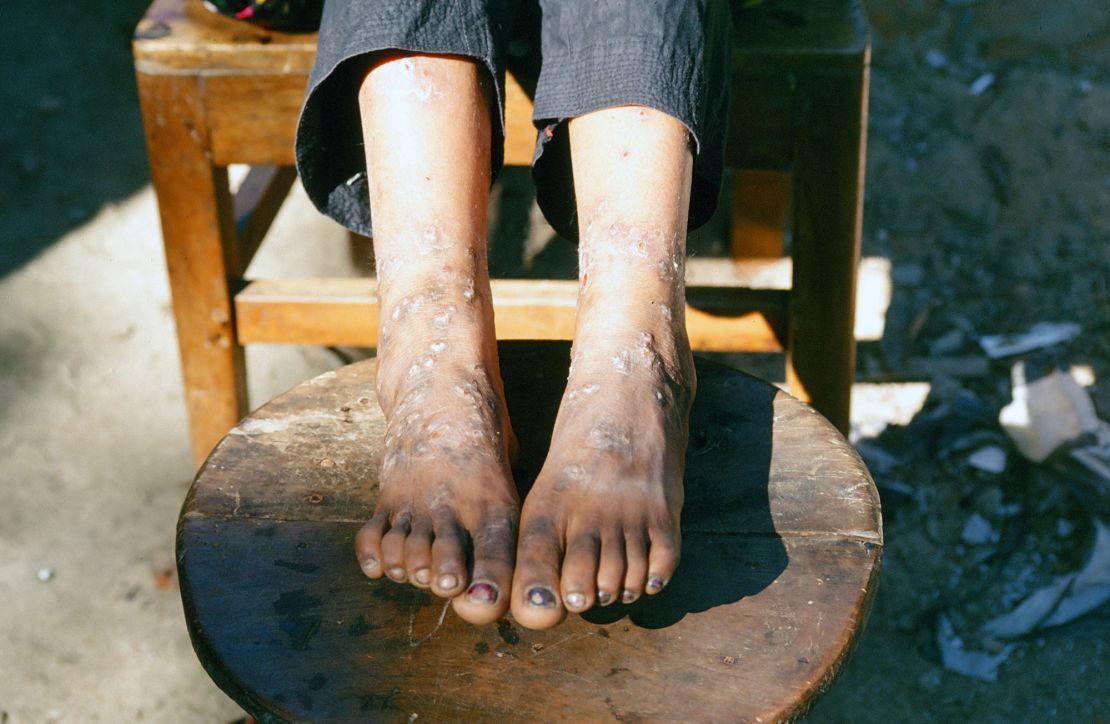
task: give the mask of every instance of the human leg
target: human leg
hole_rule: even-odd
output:
[[[641,106],[624,106],[585,114],[568,123],[580,237],[580,285],[571,372],[555,425],[549,456],[523,508],[512,599],[513,617],[529,628],[546,628],[559,622],[568,610],[576,612],[621,599],[627,602],[662,589],[677,566],[684,457],[695,378],[684,318],[684,252],[692,168],[691,144],[688,129],[672,116]]]
[[[491,169],[490,94],[487,71],[473,60],[459,57],[399,53],[379,55],[361,86],[359,97],[365,143],[370,204],[373,214],[379,300],[378,397],[387,421],[377,511],[356,537],[356,551],[364,573],[373,578],[388,576],[451,598],[458,614],[475,623],[491,622],[505,612],[512,573],[518,507],[510,470],[513,442],[499,374],[486,255],[486,212]]]

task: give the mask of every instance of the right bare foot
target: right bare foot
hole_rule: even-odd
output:
[[[408,279],[387,288],[413,290],[403,295],[386,291],[393,259],[378,259],[382,298],[377,395],[387,421],[376,513],[356,536],[356,552],[363,571],[371,578],[389,577],[452,599],[454,608],[463,619],[480,625],[497,619],[507,611],[514,563],[519,504],[509,465],[514,443],[503,398],[487,283],[474,285],[476,269],[456,270],[445,266],[430,280]],[[434,237],[436,230],[430,226],[422,232]]]

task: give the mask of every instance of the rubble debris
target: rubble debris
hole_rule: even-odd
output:
[[[1096,518],[1094,525],[1096,533],[1092,550],[1087,562],[1081,570],[1061,576],[1031,594],[1012,611],[989,621],[982,628],[982,632],[997,639],[1012,640],[1036,631],[1068,623],[1094,610],[1110,600],[1110,528]]]
[[[998,359],[1012,356],[1069,342],[1079,335],[1082,329],[1079,324],[1070,322],[1055,323],[1042,322],[1033,325],[1028,330],[1019,333],[983,336],[980,340],[981,347],[991,359]]]
[[[1007,462],[1007,456],[1005,451],[1000,445],[988,445],[977,450],[968,457],[967,461],[970,466],[981,471],[996,474],[1000,474],[1005,471]]]
[[[46,583],[52,580],[55,576],[55,569],[48,567],[42,567],[37,572],[36,576],[39,581],[43,583]]]
[[[964,650],[963,640],[956,634],[952,625],[946,615],[942,614],[938,617],[937,630],[937,643],[940,650],[943,665],[948,670],[985,681],[996,681],[998,667],[1007,660],[1014,649],[1015,644],[1006,644],[996,653],[990,653]]]
[[[926,64],[930,67],[937,70],[943,69],[949,64],[949,60],[943,52],[936,48],[932,48],[926,51],[924,58]]]
[[[1013,401],[1002,409],[999,415],[1000,424],[1024,456],[1035,462],[1042,462],[1063,445],[1077,440],[1085,434],[1096,433],[1104,424],[1097,418],[1093,403],[1088,395],[1071,376],[1056,370],[1030,383],[1025,381],[1025,364],[1020,361],[1013,366]]]
[[[999,535],[993,528],[990,522],[978,513],[973,513],[967,520],[961,532],[961,540],[970,545],[979,546],[997,542]]]
[[[980,96],[988,90],[994,83],[996,78],[993,73],[988,72],[982,74],[973,81],[969,87],[969,92],[974,96]]]

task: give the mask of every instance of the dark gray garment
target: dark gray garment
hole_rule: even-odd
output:
[[[506,67],[535,98],[534,122],[538,130],[533,170],[539,205],[558,234],[576,241],[578,227],[565,120],[606,107],[635,104],[651,107],[677,118],[690,130],[695,146],[689,229],[697,228],[713,214],[719,197],[728,103],[728,80],[732,31],[728,0],[326,0],[316,59],[298,129],[296,148],[297,167],[308,194],[319,209],[357,233],[372,235],[357,93],[373,52],[390,49],[468,56],[483,62],[494,81],[498,110],[493,116],[492,170],[495,177],[502,164]]]

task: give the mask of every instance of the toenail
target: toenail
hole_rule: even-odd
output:
[[[585,596],[580,593],[570,593],[565,598],[566,603],[569,607],[576,608],[580,608],[585,606],[586,600]]]
[[[474,582],[467,590],[467,597],[470,602],[481,604],[492,604],[496,602],[498,597],[498,589],[496,585],[488,582]]]
[[[453,575],[448,574],[441,576],[438,580],[438,585],[441,590],[451,590],[457,587],[458,583],[458,579]]]
[[[405,578],[406,572],[404,568],[400,567],[391,568],[387,571],[387,575],[392,579],[398,581],[403,581]]]
[[[415,581],[421,584],[429,584],[431,579],[431,572],[427,569],[420,569],[415,573],[413,577]]]
[[[659,577],[653,577],[649,579],[647,584],[647,588],[652,591],[659,591],[666,585],[667,581]]]
[[[599,591],[597,595],[598,603],[602,606],[606,606],[612,602],[612,594],[606,591]]]
[[[526,596],[527,601],[532,607],[547,608],[553,608],[556,604],[556,598],[554,594],[551,590],[541,586],[534,586],[527,591]]]
[[[370,557],[362,561],[361,566],[365,572],[376,572],[379,567],[379,563],[376,558]]]
[[[634,592],[628,590],[624,590],[622,594],[622,602],[627,604],[632,602],[636,600],[637,596]]]

